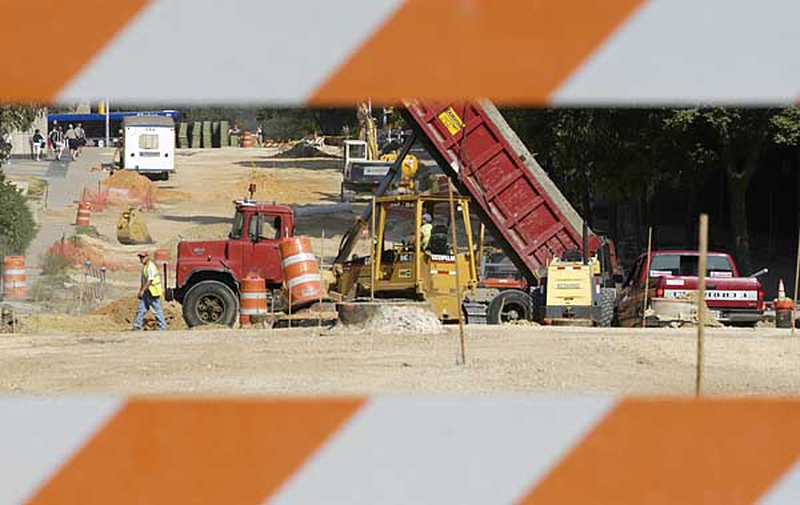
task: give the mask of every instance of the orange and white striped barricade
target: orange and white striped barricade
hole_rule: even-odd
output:
[[[241,280],[240,309],[240,325],[250,324],[255,319],[259,319],[264,317],[268,314],[266,284],[264,279],[259,277],[249,277]]]
[[[23,256],[5,256],[3,262],[3,298],[8,299],[21,299],[26,297],[27,291],[25,265],[25,261]]]
[[[282,267],[287,288],[290,293],[289,297],[292,309],[302,308],[320,300],[324,296],[319,267],[315,256],[312,251],[311,243],[309,237],[293,237],[282,240],[280,244],[280,249],[282,260]]]

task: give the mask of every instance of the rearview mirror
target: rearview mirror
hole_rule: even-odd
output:
[[[749,277],[754,278],[756,278],[768,273],[769,271],[769,269],[768,268],[764,268],[750,275]]]

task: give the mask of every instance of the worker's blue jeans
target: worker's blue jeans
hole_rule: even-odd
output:
[[[152,309],[155,315],[159,331],[160,330],[166,330],[167,326],[161,303],[161,298],[152,296],[147,290],[139,302],[136,315],[133,324],[133,330],[141,330],[144,322],[144,318],[148,310]]]

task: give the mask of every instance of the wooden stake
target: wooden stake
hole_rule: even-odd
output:
[[[450,214],[451,230],[453,249],[453,253],[455,260],[455,268],[458,315],[459,331],[460,353],[460,365],[466,365],[465,340],[463,315],[462,306],[463,302],[462,295],[462,291],[460,287],[461,278],[459,270],[457,228],[455,217],[455,204],[452,184],[448,182]]]
[[[376,229],[376,200],[373,195],[372,201],[371,224],[370,247],[370,298],[374,301],[376,271],[375,270],[375,255],[376,241],[375,237]]]
[[[798,231],[798,240],[797,259],[796,266],[794,287],[792,300],[793,302],[791,328],[792,326],[792,337],[796,336],[795,335],[796,327],[796,321],[798,289],[798,282],[800,282],[800,228]]]
[[[650,267],[652,247],[652,234],[653,230],[651,225],[648,232],[648,243],[646,261],[646,275],[644,295],[643,299],[642,318],[642,328],[646,328],[646,314],[649,291],[650,271]]]
[[[696,373],[695,392],[696,396],[700,396],[702,392],[703,382],[704,360],[704,347],[705,303],[705,294],[707,267],[708,237],[708,214],[701,214],[699,221],[699,256],[697,276],[698,278],[697,311],[697,352]]]

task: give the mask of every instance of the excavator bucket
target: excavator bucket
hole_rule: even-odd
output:
[[[120,214],[117,225],[117,238],[120,244],[129,245],[146,244],[153,243],[151,236],[138,208],[130,206]]]

